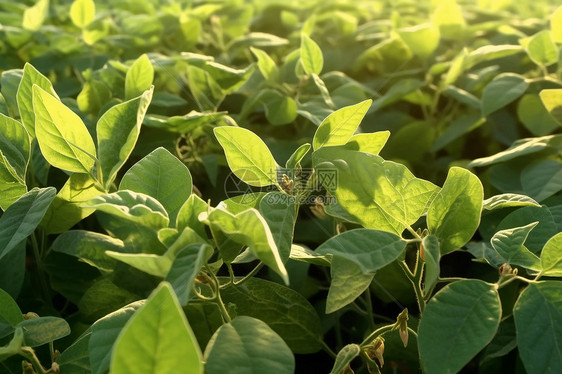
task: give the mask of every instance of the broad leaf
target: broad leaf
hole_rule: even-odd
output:
[[[540,257],[542,269],[541,270],[541,274],[548,276],[553,276],[562,277],[562,233],[558,233],[558,234],[549,239],[542,250]]]
[[[527,41],[526,50],[528,55],[532,61],[539,65],[546,66],[552,65],[558,61],[558,55],[559,51],[556,45],[552,39],[550,31],[544,30],[534,35]]]
[[[560,125],[562,125],[562,89],[543,89],[539,95],[541,99],[544,106],[550,114],[557,122]]]
[[[266,145],[257,135],[246,129],[238,127],[220,127],[214,129],[214,133],[225,152],[228,164],[233,173],[243,181],[252,186],[267,186],[277,183],[277,164],[271,153]]]
[[[344,373],[345,368],[350,364],[352,360],[359,356],[361,349],[360,345],[354,344],[348,344],[341,349],[338,353],[335,360],[334,365],[329,374],[340,374]]]
[[[72,4],[70,8],[70,17],[73,23],[79,28],[83,28],[93,21],[95,16],[95,4],[93,0],[75,0]]]
[[[251,52],[256,56],[257,60],[257,65],[259,70],[266,80],[275,81],[278,79],[279,74],[279,70],[275,63],[275,61],[264,51],[256,48],[250,47]]]
[[[440,271],[440,246],[439,239],[435,236],[429,235],[424,238],[422,242],[423,250],[423,254],[422,258],[425,264],[424,289],[424,294],[428,295],[433,288],[437,281],[439,277]]]
[[[38,0],[34,5],[25,9],[23,16],[23,20],[22,24],[23,28],[28,30],[35,31],[39,30],[48,16],[49,10],[49,0]]]
[[[562,43],[562,6],[559,6],[554,12],[551,16],[550,20],[551,34],[552,38],[555,43]]]
[[[321,349],[322,331],[320,320],[314,308],[302,295],[291,289],[275,283],[257,278],[252,278],[237,286],[230,286],[221,291],[221,297],[225,303],[232,303],[236,305],[236,312],[238,316],[250,316],[267,323],[287,344],[294,353],[301,354],[313,353]]]
[[[398,33],[414,54],[425,60],[430,57],[439,45],[440,35],[439,28],[432,23],[426,23],[401,29],[398,30]]]
[[[88,329],[66,349],[59,356],[56,361],[60,368],[61,372],[68,374],[82,374],[86,372],[91,373],[90,357],[89,356],[88,346],[91,335],[90,329]]]
[[[138,138],[143,119],[151,100],[153,91],[150,89],[138,97],[112,107],[104,113],[98,121],[96,130],[97,134],[98,156],[101,166],[102,178],[106,189],[109,190],[119,170],[124,164],[132,152]]]
[[[482,208],[483,194],[483,188],[479,179],[473,174],[464,168],[452,167],[449,172],[446,180],[441,190],[433,200],[427,214],[427,223],[430,233],[438,237],[441,244],[441,254],[443,255],[453,251],[459,249],[471,239],[479,225]]]
[[[291,196],[283,193],[274,191],[269,193],[261,199],[259,207],[260,212],[267,223],[270,229],[282,260],[284,264],[288,259],[290,254],[293,238],[293,234],[297,216],[298,205],[294,202],[290,200]]]
[[[548,159],[543,160],[532,163],[523,169],[521,176],[521,184],[525,193],[537,201],[540,202],[562,190],[562,162]]]
[[[439,373],[456,373],[462,368],[484,347],[492,340],[498,328],[501,315],[501,308],[499,296],[494,285],[478,280],[462,280],[447,285],[436,294],[432,298],[424,310],[418,330],[418,344],[422,366],[428,374]]]
[[[308,74],[320,74],[322,70],[324,61],[323,60],[322,50],[320,48],[309,36],[303,33],[301,36],[301,43],[300,52],[301,60],[304,71]]]
[[[357,134],[352,136],[345,145],[348,149],[357,151],[367,153],[378,155],[386,143],[390,135],[390,131],[378,131],[378,132],[362,134]]]
[[[514,194],[507,193],[493,196],[483,201],[483,210],[491,210],[505,208],[509,207],[530,206],[540,206],[536,201],[526,195]]]
[[[95,157],[96,151],[94,143],[87,129],[79,116],[54,97],[38,86],[33,85],[33,105],[36,117],[35,124],[35,130],[38,142],[44,157],[52,166],[71,172],[91,174],[96,161]]]
[[[554,120],[538,95],[534,94],[525,94],[520,100],[517,107],[517,116],[526,128],[535,136],[542,136],[550,134],[559,127],[559,124]]]
[[[327,314],[332,313],[350,304],[368,288],[374,277],[374,272],[364,273],[361,268],[357,263],[342,256],[333,256],[330,269],[331,279],[330,287],[327,295],[325,313]]]
[[[300,165],[301,162],[306,155],[309,151],[311,147],[311,143],[305,143],[296,149],[287,161],[285,165],[286,169],[293,169]]]
[[[482,95],[482,116],[487,116],[510,103],[523,95],[529,85],[523,76],[510,73],[505,73],[499,75],[492,80],[485,88]]]
[[[218,329],[209,342],[205,351],[206,370],[207,374],[220,374],[228,372],[242,372],[250,374],[267,373],[292,374],[295,369],[294,356],[284,341],[265,323],[255,318],[244,316],[239,316]]]
[[[0,347],[0,362],[1,362],[8,358],[12,356],[17,355],[20,349],[24,345],[23,338],[23,331],[21,327],[20,327],[15,330],[14,336],[6,346]]]
[[[207,237],[205,226],[198,218],[199,214],[203,212],[207,212],[209,208],[208,204],[195,194],[191,194],[189,197],[179,210],[177,215],[175,227],[179,232],[183,231],[187,227],[192,228],[200,237],[205,238]]]
[[[52,187],[41,189],[35,188],[22,196],[8,208],[4,212],[0,218],[0,259],[7,255],[32,233],[41,221],[47,209],[55,197],[56,190]]]
[[[532,374],[556,374],[562,365],[562,283],[558,281],[544,281],[537,283],[532,283],[522,292],[514,307],[513,311],[517,333],[517,343],[520,356],[527,373]]]
[[[548,240],[550,238],[558,233],[559,231],[553,216],[550,210],[547,206],[538,207],[534,206],[528,206],[519,208],[505,216],[496,227],[497,231],[509,229],[516,227],[521,227],[538,221],[538,225],[529,233],[525,243],[527,248],[533,253],[538,254],[542,249]]]
[[[71,330],[69,324],[64,319],[56,317],[39,317],[25,320],[20,322],[17,326],[22,328],[24,332],[24,341],[26,346],[35,347],[45,344],[64,337],[70,334]]]
[[[4,323],[8,323],[9,325],[14,327],[23,320],[22,312],[13,298],[4,290],[0,289],[0,334]]]
[[[0,206],[4,210],[25,192],[27,192],[26,181],[25,181],[28,163],[30,158],[30,141],[28,133],[20,123],[13,119],[0,113],[0,190],[2,193],[0,199]]]
[[[190,172],[184,164],[167,150],[161,147],[153,151],[135,164],[124,175],[119,186],[119,190],[129,190],[151,196],[160,202],[166,209],[171,222],[175,222],[179,210],[189,197],[192,191],[192,178]]]
[[[313,149],[317,150],[322,147],[346,144],[355,132],[372,103],[372,100],[366,100],[360,103],[342,108],[334,112],[324,119],[318,128],[313,139]]]
[[[146,54],[143,54],[135,61],[126,73],[125,82],[125,99],[130,100],[142,94],[147,90],[152,91],[151,87],[154,77],[154,69],[149,59]]]
[[[129,320],[117,338],[111,359],[110,372],[117,374],[131,373],[140,374],[162,374],[176,371],[180,366],[185,372],[194,373],[203,373],[203,365],[201,352],[191,328],[169,283],[163,282],[158,287],[150,296],[146,302]]]
[[[524,247],[524,244],[531,230],[537,226],[538,222],[534,222],[528,225],[505,230],[498,231],[491,239],[491,244],[496,251],[508,264],[520,266],[530,269],[536,270],[540,270],[540,261],[537,256]]]

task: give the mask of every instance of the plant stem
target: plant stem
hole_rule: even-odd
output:
[[[360,345],[362,348],[367,346],[379,336],[391,331],[394,326],[394,324],[389,325],[383,326],[378,329],[374,331],[366,338],[364,340]]]
[[[425,307],[425,301],[422,288],[421,283],[423,272],[424,264],[420,257],[420,251],[418,251],[417,256],[415,268],[413,273],[408,267],[405,261],[399,261],[398,263],[401,267],[413,286],[417,301],[420,312],[421,315]]]
[[[334,359],[336,358],[337,354],[321,339],[319,339],[319,341],[322,346],[323,350],[327,353]]]
[[[49,372],[44,368],[35,354],[34,350],[30,347],[24,346],[25,347],[21,347],[18,353],[26,359],[31,362],[31,363],[35,369],[39,374],[48,374]]]
[[[370,288],[368,287],[365,292],[366,302],[365,302],[367,310],[370,330],[374,330],[375,328],[374,317],[373,312],[371,295]]]
[[[43,295],[48,305],[52,307],[52,302],[48,285],[48,283],[45,277],[45,273],[44,269],[43,260],[41,256],[41,251],[36,237],[36,233],[33,233],[30,237],[31,239],[33,251],[37,267],[38,273],[38,277]]]
[[[264,265],[264,263],[260,261],[260,263],[245,276],[243,278],[236,282],[235,280],[234,285],[239,285],[251,278],[259,272]]]

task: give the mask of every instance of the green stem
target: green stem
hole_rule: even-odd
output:
[[[323,350],[327,353],[334,359],[336,358],[337,354],[321,339],[318,340],[322,346]]]
[[[370,288],[368,287],[365,292],[366,302],[365,302],[367,310],[369,322],[369,326],[371,330],[375,329],[374,317],[373,312],[371,295]]]
[[[361,349],[367,346],[374,341],[377,337],[382,335],[390,331],[391,331],[394,326],[394,324],[389,325],[383,326],[378,329],[374,331],[366,338],[364,340],[360,345]]]
[[[41,251],[36,236],[36,232],[30,236],[31,238],[32,246],[38,272],[38,277],[44,298],[48,305],[52,307],[52,302],[47,280],[46,281],[44,269],[43,260],[41,256]]]
[[[425,300],[423,294],[421,283],[423,273],[423,269],[424,265],[420,258],[420,253],[418,250],[417,255],[415,269],[413,273],[408,267],[404,260],[397,263],[399,264],[410,281],[414,289],[420,312],[421,315],[425,307]]]
[[[49,372],[44,368],[35,354],[34,350],[30,347],[25,346],[20,348],[19,353],[22,356],[27,360],[31,362],[31,363],[35,369],[39,374],[48,374]]]
[[[251,278],[259,272],[264,265],[264,263],[260,261],[260,263],[245,276],[243,278],[236,282],[234,282],[234,285],[239,285]]]

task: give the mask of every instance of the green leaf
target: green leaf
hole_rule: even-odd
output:
[[[265,323],[255,318],[244,316],[239,316],[218,329],[209,342],[205,351],[206,370],[207,374],[216,374],[229,372],[260,373],[293,373],[295,369],[295,361],[292,353],[284,341]]]
[[[125,100],[130,100],[141,95],[146,91],[152,91],[151,87],[154,77],[154,69],[147,55],[143,54],[135,61],[126,73],[125,82]]]
[[[385,94],[374,101],[371,107],[371,112],[375,112],[398,101],[402,99],[409,94],[414,92],[419,89],[425,85],[425,83],[417,79],[408,78],[402,79],[395,83]]]
[[[465,69],[465,63],[467,56],[467,52],[466,48],[463,48],[451,62],[449,69],[441,83],[441,87],[444,89],[454,84],[464,71]]]
[[[334,112],[324,119],[318,128],[313,139],[313,149],[317,150],[321,147],[346,144],[355,132],[357,128],[366,114],[373,100],[366,100],[360,103],[342,108]]]
[[[551,116],[538,95],[534,94],[525,94],[520,100],[518,104],[517,111],[518,118],[531,133],[536,136],[542,136],[550,134],[560,126]]]
[[[502,58],[516,54],[524,50],[520,45],[504,44],[506,45],[485,45],[469,53],[465,62],[465,68],[470,69],[476,65],[484,62]]]
[[[148,374],[171,373],[181,367],[185,372],[194,373],[203,373],[203,365],[201,352],[191,328],[169,283],[163,282],[158,287],[150,296],[146,302],[129,320],[119,335],[114,347],[110,367],[110,372],[117,374],[133,373],[138,374]]]
[[[491,244],[496,251],[508,264],[520,266],[534,270],[540,270],[540,261],[538,257],[523,246],[531,230],[537,226],[538,222],[534,222],[528,225],[511,229],[498,231],[491,239]]]
[[[546,110],[550,113],[551,117],[555,119],[560,126],[562,123],[562,89],[542,89],[539,95]]]
[[[291,259],[321,266],[330,266],[332,256],[328,255],[321,255],[316,253],[316,251],[311,250],[305,246],[301,245],[293,244],[291,248],[291,252],[290,257]]]
[[[536,283],[531,283],[521,294],[514,307],[513,311],[517,333],[517,343],[521,359],[528,374],[555,374],[562,365],[562,283],[558,281],[544,281]]]
[[[544,30],[530,37],[525,48],[530,59],[538,65],[548,66],[558,62],[558,56],[559,50],[552,38],[551,34],[548,30]]]
[[[360,134],[353,135],[347,142],[345,145],[348,149],[371,154],[378,155],[386,143],[390,135],[390,131],[386,130],[372,133]]]
[[[303,33],[301,36],[301,41],[300,52],[301,60],[304,70],[308,74],[320,74],[322,70],[324,61],[321,49],[309,36]]]
[[[345,368],[350,364],[352,360],[359,356],[361,349],[359,345],[355,344],[348,344],[341,349],[338,353],[335,360],[334,365],[329,374],[340,374],[344,373]]]
[[[523,76],[511,73],[504,73],[495,77],[484,89],[482,96],[482,116],[486,117],[492,113],[504,107],[522,96],[527,89],[529,84]]]
[[[562,190],[562,162],[547,159],[532,163],[524,168],[521,174],[521,184],[525,193],[537,201],[540,202]]]
[[[449,170],[447,178],[441,190],[433,200],[427,214],[427,222],[428,228],[431,234],[436,236],[440,239],[441,247],[441,254],[443,255],[453,251],[459,249],[471,239],[479,225],[482,208],[483,194],[483,188],[479,179],[473,174],[465,169],[454,167]]]
[[[133,315],[141,306],[145,304],[145,300],[141,300],[127,305],[111,313],[96,321],[91,327],[91,336],[88,344],[88,348],[91,365],[91,374],[104,374],[109,370],[111,358],[114,348],[115,343],[120,333],[125,325]]]
[[[423,250],[423,254],[422,258],[425,264],[424,289],[424,294],[427,295],[431,292],[436,283],[440,273],[440,247],[439,238],[433,235],[429,235],[424,237],[422,242]]]
[[[4,269],[0,274],[0,288],[9,293],[12,297],[17,298],[20,294],[26,274],[26,240],[22,240],[12,251],[0,259],[0,269]]]
[[[125,245],[121,240],[113,238],[109,236],[94,232],[82,230],[72,230],[64,232],[58,236],[53,243],[51,249],[54,251],[63,253],[80,258],[80,260],[103,271],[112,271],[115,267],[116,261],[106,255],[105,251],[125,252]]]
[[[302,295],[291,289],[276,283],[257,278],[252,278],[237,286],[230,286],[221,291],[221,297],[225,303],[232,303],[236,305],[236,312],[238,316],[249,316],[261,320],[270,326],[287,344],[294,353],[301,354],[313,353],[321,349],[322,333],[321,322],[314,308]]]
[[[466,114],[468,115],[456,117],[458,118],[452,120],[448,127],[438,136],[431,148],[432,153],[438,151],[457,139],[467,134],[485,123],[485,119],[478,114]]]
[[[553,276],[562,277],[562,233],[558,233],[558,234],[550,238],[544,247],[541,253],[540,257],[542,269],[541,274],[548,276]]]
[[[444,94],[453,98],[463,104],[466,104],[467,106],[480,111],[481,107],[481,101],[475,96],[469,92],[457,87],[451,85],[446,88],[443,92]]]
[[[69,374],[78,374],[91,373],[91,367],[88,346],[91,335],[90,329],[88,329],[66,349],[59,356],[56,361],[59,366],[62,373]]]
[[[216,111],[218,105],[224,98],[225,94],[219,84],[215,81],[210,73],[200,68],[191,65],[187,68],[188,78],[188,85],[196,101],[202,110]]]
[[[225,152],[227,161],[230,168],[235,175],[247,184],[258,187],[271,185],[277,183],[277,164],[266,144],[255,134],[249,130],[238,127],[219,127],[214,129],[214,133]]]
[[[483,201],[483,210],[491,210],[504,208],[511,207],[528,206],[532,206],[541,207],[536,201],[529,197],[525,195],[507,193],[493,196]]]
[[[256,48],[250,47],[251,51],[257,59],[257,65],[259,70],[265,79],[269,81],[277,81],[279,74],[279,70],[274,60],[264,51]]]
[[[34,5],[25,9],[23,16],[23,21],[22,25],[24,29],[28,30],[35,31],[39,30],[48,16],[49,8],[49,0],[38,0]]]
[[[0,217],[0,259],[7,255],[32,233],[40,222],[49,206],[55,197],[56,190],[52,187],[40,189],[35,188],[20,197],[18,200],[8,207]]]
[[[124,219],[150,228],[157,229],[167,227],[169,222],[168,215],[164,207],[155,199],[150,196],[144,194],[126,190],[113,193],[102,195],[90,200],[84,204],[85,207],[92,208]]]
[[[184,204],[182,206],[178,212],[175,227],[179,232],[183,231],[187,227],[189,227],[195,231],[202,238],[208,237],[205,230],[205,224],[199,221],[198,217],[200,213],[207,212],[209,208],[208,204],[195,194],[191,194]]]
[[[562,6],[559,6],[553,13],[551,16],[550,21],[551,32],[552,40],[556,43],[562,43]]]
[[[23,345],[23,331],[21,327],[17,327],[15,331],[14,335],[12,339],[7,346],[0,347],[0,363],[10,357],[18,354],[20,349]]]
[[[71,330],[69,324],[64,319],[56,317],[40,317],[36,318],[31,318],[20,322],[17,326],[22,328],[24,333],[24,341],[26,346],[35,347],[45,344],[64,337],[70,334]]]
[[[440,1],[431,16],[431,20],[439,27],[441,35],[445,38],[458,39],[462,38],[465,34],[466,22],[463,16],[463,10],[459,4],[454,0]]]
[[[426,60],[432,55],[439,45],[440,35],[439,28],[432,23],[431,22],[405,28],[399,29],[398,33],[414,54],[420,57],[421,59]]]
[[[431,298],[424,311],[418,329],[418,344],[422,366],[428,374],[437,373],[456,373],[462,368],[484,347],[491,341],[498,328],[501,315],[501,308],[499,296],[494,285],[478,280],[462,280],[447,285]]]
[[[83,28],[89,24],[94,20],[95,14],[95,4],[93,0],[75,0],[72,4],[70,8],[70,17],[73,23],[79,28]]]
[[[102,179],[108,191],[118,172],[131,154],[139,136],[140,131],[144,116],[151,101],[153,89],[146,91],[140,96],[123,103],[118,104],[112,107],[104,113],[98,121],[96,129],[97,134],[98,156],[101,165]]]
[[[33,93],[32,89],[35,84],[50,94],[57,98],[58,97],[50,81],[29,63],[25,63],[23,70],[23,75],[18,87],[16,99],[22,123],[33,139],[35,136],[35,114],[33,104]]]
[[[297,214],[297,207],[296,202],[291,201],[291,196],[284,193],[273,191],[264,196],[260,201],[259,210],[268,225],[270,229],[282,260],[284,264],[288,259],[290,254]]]
[[[277,90],[266,89],[261,91],[256,98],[257,102],[261,103],[265,111],[266,117],[271,124],[276,126],[290,124],[295,120],[298,114],[297,111],[297,105],[294,99],[278,92]]]
[[[23,320],[22,312],[15,301],[7,292],[0,288],[0,326],[5,322],[12,326],[15,326]]]
[[[54,97],[38,86],[33,85],[33,105],[36,117],[35,128],[37,139],[43,155],[50,164],[58,168],[71,172],[91,174],[96,160],[95,157],[96,151],[94,143],[86,127],[79,116]]]
[[[331,262],[331,281],[326,302],[325,314],[328,314],[336,311],[351,303],[365,291],[371,283],[374,277],[374,272],[364,273],[361,268],[357,263],[342,256],[333,256]]]
[[[287,161],[285,165],[286,169],[293,169],[297,167],[298,166],[309,151],[311,147],[311,143],[305,143],[298,147],[293,153]]]
[[[119,186],[119,190],[130,190],[138,193],[142,193],[152,197],[159,201],[168,213],[171,222],[175,222],[179,210],[189,197],[192,191],[192,177],[187,167],[176,157],[163,147],[159,147],[139,161],[128,170],[123,177]]]
[[[0,180],[0,190],[5,191],[0,198],[0,206],[4,210],[25,192],[27,192],[26,181],[25,181],[28,163],[30,158],[30,141],[28,133],[20,123],[13,119],[0,113],[0,174],[2,177]],[[13,193],[7,192],[12,190]]]

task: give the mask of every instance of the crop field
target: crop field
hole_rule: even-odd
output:
[[[111,374],[490,373],[559,374],[562,369],[562,4],[555,0],[0,0],[0,374]]]

